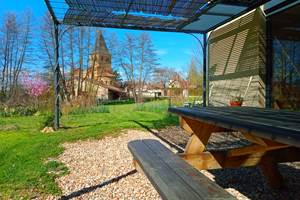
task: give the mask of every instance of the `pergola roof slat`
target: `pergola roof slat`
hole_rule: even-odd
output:
[[[268,0],[195,0],[45,0],[48,8],[54,19],[61,24],[87,26],[136,29],[145,30],[155,30],[177,32],[186,32],[205,33],[213,27],[217,27],[234,18],[269,1]]]

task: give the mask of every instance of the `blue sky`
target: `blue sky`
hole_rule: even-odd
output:
[[[147,31],[151,36],[152,40],[157,51],[161,66],[167,66],[173,68],[175,68],[180,71],[186,71],[188,64],[193,53],[198,47],[198,43],[196,39],[190,35],[182,33],[173,33],[159,32]],[[4,12],[20,12],[24,11],[28,8],[33,13],[34,19],[35,24],[39,24],[38,23],[47,10],[46,6],[43,0],[0,0],[1,5],[0,10],[0,16],[2,19]],[[125,33],[130,33],[137,34],[141,31],[126,30],[116,29],[104,29],[110,32],[115,32],[119,38],[124,37]],[[199,56],[202,57],[201,53]],[[202,37],[199,35],[200,39]]]

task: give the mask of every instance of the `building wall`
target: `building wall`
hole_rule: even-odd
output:
[[[95,94],[97,99],[107,100],[109,99],[109,95],[108,88],[103,87],[95,84],[91,84],[91,83],[84,80],[83,82],[82,80],[82,85],[83,91],[84,93],[89,91],[90,94]],[[78,81],[76,78],[74,81],[75,88],[79,87],[78,86]],[[75,96],[78,96],[78,91],[79,90],[75,89]]]
[[[260,8],[223,27],[212,32],[210,35],[208,43],[209,61],[208,65],[209,69],[209,104],[215,106],[227,106],[232,98],[239,96],[244,98],[243,106],[264,107],[265,103],[265,20]]]

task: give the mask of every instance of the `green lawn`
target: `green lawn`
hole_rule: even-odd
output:
[[[64,150],[60,145],[64,142],[90,138],[100,138],[108,134],[117,134],[123,129],[143,129],[139,123],[150,128],[160,128],[178,123],[177,118],[166,113],[167,102],[151,102],[140,106],[132,105],[121,105],[107,106],[110,113],[94,113],[90,112],[86,114],[80,111],[79,114],[62,115],[62,129],[55,133],[45,134],[40,132],[41,127],[46,119],[45,116],[15,117],[0,118],[0,149],[0,199],[11,198],[17,199],[21,197],[29,198],[37,195],[60,194],[60,190],[54,182],[55,177],[67,173],[67,169],[62,164],[51,161],[46,164],[47,158],[56,157]],[[59,171],[60,174],[48,172]]]

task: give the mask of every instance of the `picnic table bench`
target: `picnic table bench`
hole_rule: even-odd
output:
[[[286,162],[300,161],[300,112],[295,112],[278,110],[242,107],[241,108],[225,107],[211,107],[201,108],[171,107],[169,112],[179,115],[180,119],[180,124],[191,136],[185,148],[184,153],[176,155],[157,141],[151,140],[139,140],[128,143],[128,146],[134,158],[135,166],[143,171],[160,194],[163,199],[232,199],[234,198],[215,183],[210,180],[198,171],[203,170],[226,168],[233,168],[253,166],[259,165],[271,187],[277,188],[282,186],[282,178],[277,167],[277,163]],[[207,151],[206,146],[212,133],[219,134],[225,134],[229,132],[240,132],[249,143],[249,145],[225,150],[213,150]]]
[[[199,200],[197,199],[209,200],[216,199],[229,200],[236,199],[219,186],[186,162],[167,148],[157,140],[137,140],[129,142],[128,146],[133,156],[135,161],[139,165],[135,168],[141,168],[142,170],[159,193],[163,199],[176,200]]]

